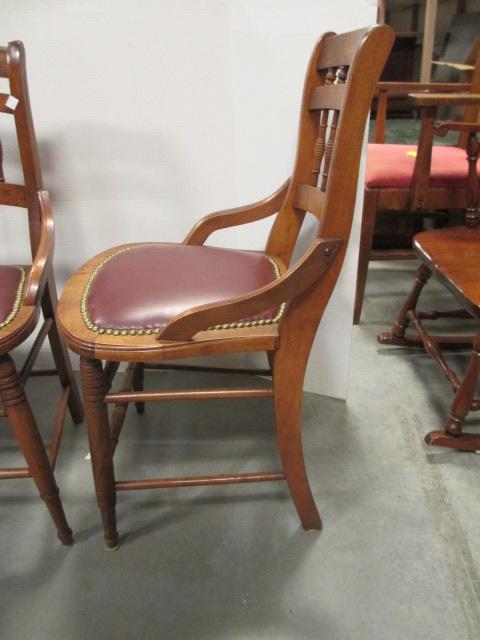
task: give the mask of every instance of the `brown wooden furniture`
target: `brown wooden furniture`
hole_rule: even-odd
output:
[[[480,409],[480,400],[473,397],[480,370],[480,330],[474,337],[432,336],[421,321],[447,317],[480,319],[480,223],[478,207],[479,203],[479,183],[476,166],[479,153],[479,144],[475,134],[480,131],[480,125],[476,123],[441,122],[436,124],[435,131],[444,136],[450,130],[469,133],[467,146],[468,160],[468,182],[465,226],[428,231],[417,234],[414,239],[414,249],[421,263],[417,271],[414,286],[399,314],[391,331],[382,333],[378,337],[379,343],[406,346],[423,346],[437,361],[455,393],[450,413],[443,430],[430,432],[425,439],[428,444],[472,451],[480,451],[480,434],[462,432],[463,423],[469,411]],[[420,294],[433,273],[463,307],[459,310],[437,312],[433,311],[423,312],[416,310]],[[448,364],[441,351],[442,347],[464,347],[473,344],[470,361],[464,379],[460,380]],[[410,322],[419,334],[406,334]],[[480,94],[476,97],[480,105]]]
[[[6,48],[0,48],[0,76],[9,79],[10,95],[0,93],[0,112],[14,116],[25,185],[5,182],[0,158],[0,204],[26,208],[28,212],[30,240],[33,260],[32,266],[0,265],[0,396],[3,404],[0,408],[0,415],[7,417],[27,463],[27,468],[0,468],[0,479],[33,478],[57,528],[59,538],[65,544],[72,544],[72,533],[67,523],[53,474],[66,412],[68,406],[73,419],[77,423],[83,420],[83,409],[71,367],[67,350],[60,340],[55,319],[57,297],[52,267],[54,236],[53,216],[47,191],[43,190],[41,173],[27,86],[24,49],[21,42],[10,42]],[[50,449],[47,453],[23,388],[29,375],[58,374],[62,388]],[[45,319],[19,375],[9,353],[23,343],[37,326],[41,311]],[[47,335],[49,340],[56,366],[56,370],[34,370],[33,365]]]
[[[460,131],[457,146],[447,146],[433,145],[433,125],[437,116],[437,108],[443,106],[464,107],[464,120],[473,122],[478,119],[478,108],[470,99],[467,93],[480,91],[480,49],[476,49],[476,62],[470,83],[378,83],[377,88],[378,101],[375,143],[368,145],[366,176],[354,313],[354,325],[360,321],[368,269],[370,260],[393,260],[415,258],[414,251],[407,249],[373,250],[372,243],[376,222],[380,213],[387,213],[392,216],[407,212],[414,215],[465,209],[467,169],[464,159],[466,139],[466,133]],[[398,96],[408,96],[413,92],[422,92],[412,104],[421,111],[422,121],[418,145],[384,144],[388,98]],[[449,92],[451,95],[442,95],[436,103],[421,101],[423,92],[432,94]]]
[[[350,232],[364,127],[374,88],[393,41],[393,31],[384,25],[341,35],[326,33],[314,49],[307,72],[302,103],[297,155],[293,175],[276,193],[259,203],[210,215],[198,222],[182,244],[133,244],[110,249],[87,262],[66,285],[59,304],[59,323],[69,347],[81,356],[81,371],[96,493],[103,520],[107,548],[118,547],[115,510],[116,492],[121,490],[286,480],[304,529],[320,529],[321,522],[307,478],[301,443],[301,408],[303,379],[311,345],[342,265]],[[113,454],[128,403],[135,402],[141,411],[144,402],[181,399],[238,398],[243,397],[273,397],[278,444],[283,467],[280,471],[201,477],[136,480],[115,480]],[[142,392],[142,374],[144,367],[167,360],[248,351],[267,351],[272,369],[273,388],[209,389]],[[239,225],[271,216],[277,212],[264,254],[203,246],[210,234],[219,229]],[[293,265],[289,265],[306,211],[318,218],[318,232],[307,252]],[[108,392],[118,361],[130,362],[120,391]],[[115,405],[109,425],[107,408],[109,404]]]

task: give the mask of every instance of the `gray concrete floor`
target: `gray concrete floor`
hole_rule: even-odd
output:
[[[349,403],[305,393],[303,413],[305,451],[312,484],[325,526],[321,533],[303,533],[283,483],[123,493],[119,496],[118,513],[123,542],[117,553],[105,552],[94,495],[84,426],[67,424],[57,474],[67,514],[75,533],[75,546],[66,549],[58,543],[46,511],[28,479],[0,483],[0,638],[7,640],[82,640],[86,639],[239,640],[472,640],[479,637],[480,609],[479,563],[480,559],[478,479],[480,456],[425,447],[422,440],[427,431],[441,426],[452,395],[433,362],[424,353],[377,346],[374,336],[390,323],[412,280],[412,264],[376,265],[369,277],[364,323],[355,329]],[[271,403],[266,400],[150,404],[144,417],[130,412],[116,457],[118,478],[277,469]],[[47,439],[53,416],[54,380],[33,379],[27,388]],[[0,463],[5,466],[20,462],[6,428],[0,432]],[[148,384],[181,385],[178,373],[149,374]],[[187,374],[187,384],[216,384],[217,375]],[[446,295],[434,285],[428,301],[446,302]],[[456,354],[452,360],[462,368],[466,356]]]

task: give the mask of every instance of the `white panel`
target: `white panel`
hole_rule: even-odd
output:
[[[0,43],[20,38],[26,44],[30,91],[46,186],[52,194],[57,223],[55,264],[60,285],[82,261],[108,247],[128,241],[181,241],[192,224],[205,213],[257,200],[274,191],[291,171],[303,79],[310,52],[318,36],[326,30],[344,31],[373,23],[376,9],[373,0],[337,0],[335,4],[313,0],[197,0],[168,1],[84,0],[77,2],[3,0],[0,25]],[[356,248],[353,244],[340,288],[331,304],[313,353],[307,389],[345,398]],[[0,257],[2,261],[28,258],[23,215],[18,209],[2,222]],[[235,247],[262,248],[271,221],[265,221],[246,228],[218,233],[211,242]],[[19,180],[12,152],[14,140],[12,130],[4,132],[4,119],[0,123],[5,152],[5,171],[8,179]]]

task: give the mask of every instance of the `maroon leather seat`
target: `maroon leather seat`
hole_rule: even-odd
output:
[[[4,265],[0,265],[0,330],[9,324],[15,317],[21,305],[24,285],[27,270],[22,267]]]
[[[280,276],[280,268],[272,259],[261,253],[192,245],[154,243],[133,245],[112,249],[111,253],[92,273],[82,296],[82,317],[89,328],[100,333],[131,335],[151,334],[159,331],[170,319],[187,310],[197,306],[229,299],[255,290],[271,282]],[[232,328],[278,322],[283,305],[253,317],[240,318],[234,323],[219,325],[215,328]]]

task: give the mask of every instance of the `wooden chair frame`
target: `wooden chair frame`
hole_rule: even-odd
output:
[[[468,296],[461,284],[461,272],[453,279],[443,272],[441,261],[430,257],[423,248],[420,234],[418,242],[414,238],[414,246],[420,262],[413,287],[398,315],[391,331],[380,333],[377,339],[382,344],[417,347],[422,345],[438,364],[451,386],[454,394],[450,412],[443,429],[430,432],[425,437],[426,444],[470,451],[480,451],[480,434],[463,432],[463,424],[470,411],[480,410],[480,400],[474,397],[476,385],[480,371],[480,330],[473,336],[458,336],[432,335],[426,328],[423,321],[441,318],[474,318],[480,321],[480,309]],[[480,248],[480,214],[479,210],[480,192],[477,165],[480,149],[477,135],[480,131],[480,124],[476,123],[446,121],[434,123],[433,131],[439,135],[446,135],[450,130],[468,134],[467,145],[468,172],[467,189],[467,204],[465,216],[465,226],[473,231],[469,242],[476,238]],[[417,305],[424,287],[433,274],[454,296],[462,305],[461,309],[442,311],[417,311]],[[473,349],[464,379],[460,380],[456,373],[448,364],[441,350],[447,348],[467,348],[469,345]],[[439,104],[439,96],[424,96],[420,98],[430,106]],[[469,97],[480,106],[480,93]],[[406,333],[410,323],[417,330],[416,334]],[[457,257],[460,266],[463,260],[460,246]],[[449,241],[448,250],[450,254],[455,244]],[[477,268],[478,259],[474,265],[471,271]],[[464,276],[470,277],[467,271]]]
[[[393,29],[384,25],[341,35],[326,33],[315,46],[307,72],[300,118],[300,130],[294,171],[291,178],[270,197],[251,205],[209,215],[201,220],[186,237],[184,244],[202,245],[214,231],[255,221],[277,214],[265,250],[281,267],[282,275],[275,282],[253,292],[224,302],[200,306],[177,316],[158,335],[115,335],[91,331],[82,319],[79,303],[90,274],[110,252],[102,253],[82,267],[66,285],[59,304],[60,325],[68,345],[81,356],[81,371],[97,499],[102,514],[107,548],[116,548],[119,542],[115,513],[116,491],[121,490],[286,480],[303,527],[310,530],[320,529],[321,522],[308,481],[302,450],[300,413],[305,369],[314,336],[341,269],[351,227],[365,123],[374,88],[393,42]],[[274,398],[277,439],[283,468],[279,471],[200,477],[139,480],[115,480],[113,454],[128,404],[134,402],[142,412],[144,402],[181,399],[260,397]],[[272,389],[255,388],[180,390],[143,392],[142,381],[144,367],[160,367],[165,360],[249,351],[266,351],[271,365]],[[279,303],[286,303],[286,310],[278,326],[271,324],[232,329],[213,330],[208,328],[270,309]],[[294,266],[290,264],[296,241],[307,210],[319,220],[317,237],[303,257]],[[119,392],[108,393],[120,359],[130,363]],[[115,405],[109,424],[108,404]],[[108,361],[104,369],[101,360]]]
[[[378,97],[375,136],[375,143],[383,144],[385,140],[386,119],[389,99],[401,97],[410,99],[413,107],[419,109],[421,117],[421,125],[412,183],[409,187],[387,188],[365,188],[354,313],[354,324],[358,324],[360,320],[369,264],[370,260],[387,260],[412,259],[416,257],[413,251],[409,249],[373,250],[372,244],[377,215],[384,212],[408,212],[414,215],[423,215],[428,212],[466,209],[466,187],[447,188],[430,186],[431,161],[433,141],[433,126],[437,117],[437,110],[439,106],[464,107],[464,120],[472,122],[477,121],[479,110],[474,99],[470,99],[469,94],[480,92],[480,37],[472,48],[471,55],[475,55],[472,74],[470,82],[454,83],[417,83],[381,82],[377,84],[376,93]],[[468,133],[459,131],[458,146],[465,148]],[[441,95],[436,102],[427,102],[426,94]]]
[[[12,320],[0,330],[0,395],[3,405],[0,409],[0,415],[7,417],[27,463],[27,468],[0,468],[0,479],[33,478],[57,528],[59,539],[66,544],[71,544],[73,540],[71,531],[66,520],[53,473],[58,453],[67,406],[75,423],[83,421],[83,409],[67,351],[59,336],[56,321],[57,296],[52,266],[54,243],[54,221],[48,194],[43,188],[41,172],[28,91],[24,49],[21,42],[12,42],[0,49],[0,76],[9,80],[10,94],[0,94],[0,112],[13,115],[15,124],[24,178],[24,185],[5,182],[1,167],[0,186],[0,204],[26,208],[28,212],[30,242],[33,261],[28,273],[18,311]],[[47,453],[24,390],[27,379],[33,375],[58,375],[62,388],[50,448]],[[37,326],[42,311],[44,320],[19,375],[9,353],[24,342]],[[43,343],[48,336],[56,368],[51,370],[33,368]]]

